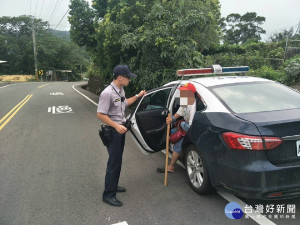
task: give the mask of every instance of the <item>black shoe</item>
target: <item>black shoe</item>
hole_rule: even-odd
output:
[[[126,192],[126,188],[124,187],[122,187],[118,186],[117,189],[116,193],[117,192]]]
[[[122,206],[122,202],[117,199],[115,198],[117,197],[108,198],[104,198],[103,196],[103,202],[107,203],[108,204],[113,206],[120,207]]]

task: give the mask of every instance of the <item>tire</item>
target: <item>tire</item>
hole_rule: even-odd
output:
[[[207,169],[206,164],[203,157],[201,153],[195,146],[192,145],[187,148],[185,155],[185,162],[186,172],[188,179],[189,183],[194,191],[201,195],[207,194],[213,192],[214,190],[211,184],[210,178]]]

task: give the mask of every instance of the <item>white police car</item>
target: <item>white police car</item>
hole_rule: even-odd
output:
[[[249,67],[227,67],[213,66],[213,68],[191,69],[176,71],[179,76],[188,76],[214,74],[219,76],[185,79],[168,83],[162,87],[149,91],[138,103],[133,111],[131,131],[135,141],[142,151],[153,153],[165,149],[166,143],[166,117],[168,113],[174,114],[179,107],[179,103],[176,94],[178,87],[188,82],[192,83],[196,88],[196,111],[192,125],[183,141],[183,157],[187,175],[191,186],[198,193],[205,194],[216,189],[226,189],[235,194],[243,197],[264,199],[293,197],[300,195],[300,93],[283,85],[273,81],[256,77],[242,76],[220,76],[226,73],[234,73],[247,72]]]

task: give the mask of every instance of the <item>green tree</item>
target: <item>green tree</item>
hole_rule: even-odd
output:
[[[88,3],[84,0],[71,0],[69,16],[68,18],[71,25],[72,25],[70,29],[70,34],[71,40],[75,42],[77,45],[81,46],[85,46],[92,51],[96,44],[94,34],[95,36],[95,29],[94,24],[95,14],[93,10],[89,7]]]
[[[20,73],[30,73],[33,66],[32,27],[34,26],[37,33],[48,28],[48,23],[32,17],[28,16],[20,16],[18,17],[0,17],[0,41],[0,57],[8,62],[5,67],[1,67],[3,68],[2,72],[11,73],[17,72]],[[27,63],[30,61],[31,59],[31,63]]]
[[[36,40],[38,60],[38,68],[43,70],[66,69],[78,70],[79,65],[87,66],[88,60],[84,57],[84,53],[78,46],[71,42],[54,36],[48,29],[48,23],[29,16],[21,16],[19,17],[0,17],[0,59],[3,60],[8,61],[5,65],[1,64],[1,73],[12,74],[34,74],[33,46],[32,39],[32,28],[35,27],[36,33]]]
[[[103,19],[105,15],[107,12],[109,3],[111,3],[114,1],[100,0],[93,0],[93,2],[92,6],[95,10],[95,14],[96,16],[99,20]]]
[[[259,35],[266,33],[266,31],[265,30],[261,28],[261,26],[265,21],[265,17],[257,16],[256,12],[247,12],[247,13],[241,16],[241,15],[237,13],[233,13],[227,16],[225,20],[223,20],[226,24],[226,26],[223,26],[223,30],[224,34],[223,38],[225,42],[232,44],[237,44],[244,43],[251,39],[256,41],[261,40],[261,36]]]
[[[274,42],[282,42],[284,43],[288,37],[289,39],[293,38],[294,34],[294,29],[292,28],[288,29],[290,30],[285,29],[281,31],[277,32],[274,33],[270,35],[269,40],[269,41]]]
[[[133,71],[139,74],[138,79],[135,80],[137,89],[144,88],[152,88],[160,85],[174,78],[175,72],[177,68],[200,66],[203,62],[203,57],[201,52],[211,47],[219,42],[220,30],[219,26],[220,16],[220,6],[218,0],[175,0],[171,1],[165,0],[134,0],[122,1],[112,0],[108,1],[94,0],[93,7],[95,10],[94,17],[95,33],[86,38],[83,32],[77,32],[79,38],[72,38],[79,44],[78,40],[83,40],[86,46],[89,46],[89,38],[96,40],[96,44],[88,50],[92,53],[95,71],[100,71],[100,75],[106,80],[111,80],[111,72],[116,64],[123,63],[128,64]],[[71,9],[69,20],[72,26],[76,27],[75,21],[72,17],[76,18],[80,15],[79,11]],[[84,5],[83,1],[77,0],[72,0],[72,2],[80,3]]]

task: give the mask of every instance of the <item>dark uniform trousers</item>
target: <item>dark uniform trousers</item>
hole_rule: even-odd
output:
[[[103,193],[103,197],[106,198],[116,197],[116,192],[118,185],[121,170],[122,162],[122,158],[125,142],[125,134],[120,134],[115,130],[113,130],[112,139],[110,143],[108,144],[107,148],[109,156],[109,158],[107,164],[105,180],[105,189]]]

